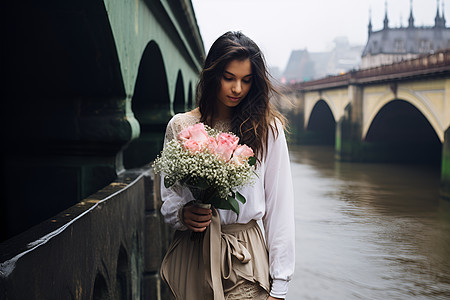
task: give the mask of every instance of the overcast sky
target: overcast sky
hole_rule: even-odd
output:
[[[382,29],[385,10],[385,0],[192,0],[197,20],[207,52],[215,39],[225,32],[231,30],[240,30],[254,40],[260,47],[264,53],[269,65],[278,67],[284,70],[291,51],[305,48],[312,52],[326,51],[332,49],[334,37],[347,36],[351,44],[364,45],[367,41],[367,28],[369,17],[369,10],[371,10],[373,31]],[[437,5],[437,0],[413,0],[413,13],[416,26],[432,26],[436,15]],[[387,0],[389,27],[407,26],[410,8],[410,0]],[[445,5],[446,26],[450,27],[450,0],[441,0],[438,8],[441,12],[443,1]]]

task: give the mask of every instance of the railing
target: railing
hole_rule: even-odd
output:
[[[161,258],[167,247],[166,230],[161,224],[159,216],[159,197],[154,192],[152,174],[149,168],[123,172],[116,181],[72,207],[52,218],[5,242],[0,245],[0,299],[161,299],[159,269]]]
[[[446,49],[432,54],[422,56],[415,59],[407,60],[392,64],[366,69],[358,70],[354,70],[344,74],[335,76],[331,76],[316,80],[304,82],[296,83],[285,88],[291,90],[306,91],[340,87],[352,84],[366,84],[387,81],[409,79],[416,77],[439,76],[448,75],[450,72],[450,49]]]

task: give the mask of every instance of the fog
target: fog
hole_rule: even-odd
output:
[[[346,36],[351,44],[360,45],[365,45],[367,38],[369,15],[370,10],[374,32],[382,29],[385,12],[385,0],[317,0],[313,1],[307,0],[192,0],[197,20],[203,39],[206,52],[218,36],[229,30],[240,30],[254,40],[262,49],[270,66],[284,69],[290,54],[292,50],[304,49],[317,52],[330,50],[334,45],[333,40],[337,37]],[[413,15],[415,19],[415,26],[433,26],[436,13],[438,0],[413,0]],[[407,26],[410,10],[410,0],[388,0],[387,5],[388,18],[390,27]],[[450,23],[450,0],[445,0],[444,11],[448,27]],[[443,0],[439,0],[439,10],[442,11]]]

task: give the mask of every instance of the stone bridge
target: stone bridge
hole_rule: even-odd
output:
[[[341,160],[350,161],[383,162],[420,162],[441,164],[442,176],[442,195],[450,197],[450,49],[415,59],[375,68],[350,72],[346,74],[295,84],[287,93],[295,104],[294,132],[298,143],[326,143],[335,145],[336,157]]]
[[[3,86],[1,135],[2,139],[0,221],[0,299],[164,299],[165,291],[159,280],[159,264],[168,242],[166,228],[160,224],[158,194],[153,192],[153,177],[148,165],[161,149],[166,123],[173,113],[193,108],[195,89],[204,56],[204,47],[190,0],[144,0],[126,1],[120,0],[40,1],[23,0],[2,2],[2,80]]]

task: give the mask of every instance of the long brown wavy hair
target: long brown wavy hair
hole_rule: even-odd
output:
[[[208,125],[213,126],[213,122],[215,115],[215,107],[217,103],[217,96],[221,87],[221,79],[228,64],[234,60],[244,60],[249,59],[251,63],[252,75],[252,85],[247,95],[233,110],[231,122],[231,129],[240,139],[240,143],[250,146],[254,151],[259,161],[263,158],[267,147],[269,128],[274,135],[278,135],[278,129],[275,124],[276,118],[280,121],[284,128],[287,120],[281,114],[269,101],[270,97],[275,94],[279,94],[274,88],[269,79],[269,75],[263,54],[255,42],[240,32],[232,32],[230,31],[219,37],[212,45],[206,58],[197,88],[197,102],[201,115],[200,121]]]

